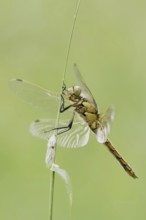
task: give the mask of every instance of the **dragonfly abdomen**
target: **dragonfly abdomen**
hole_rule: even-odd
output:
[[[116,150],[113,146],[109,140],[107,140],[104,144],[108,149],[115,157],[119,162],[127,173],[132,177],[134,178],[138,178],[132,169],[128,164],[121,156]]]

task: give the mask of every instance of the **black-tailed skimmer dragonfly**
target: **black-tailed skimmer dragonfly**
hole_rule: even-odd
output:
[[[75,76],[78,82],[78,86],[74,86],[70,88],[67,88],[63,85],[61,97],[61,101],[60,112],[62,113],[71,108],[73,111],[70,122],[66,121],[59,120],[58,127],[54,129],[55,123],[55,119],[40,119],[36,120],[31,124],[30,129],[31,133],[36,136],[47,140],[51,137],[55,130],[57,129],[58,135],[57,141],[60,146],[69,148],[73,148],[85,146],[88,142],[91,130],[94,133],[98,142],[104,144],[108,149],[112,153],[122,166],[129,175],[134,178],[138,178],[134,172],[125,160],[121,156],[116,150],[108,138],[110,130],[114,117],[114,110],[113,106],[110,106],[105,113],[99,113],[97,105],[91,93],[79,71],[76,65],[73,66]],[[44,109],[49,112],[50,108],[52,102],[57,100],[59,104],[60,95],[53,93],[27,81],[19,79],[15,79],[10,81],[10,88],[19,96],[29,103],[37,107]],[[66,107],[65,105],[65,101],[66,103],[68,99],[69,103]]]

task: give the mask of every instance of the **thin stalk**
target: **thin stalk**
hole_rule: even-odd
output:
[[[72,40],[75,26],[78,13],[80,4],[81,2],[81,0],[78,0],[75,12],[73,19],[73,22],[70,34],[68,46],[65,62],[63,76],[63,78],[61,86],[61,90],[60,95],[62,92],[62,87],[64,83],[67,67],[69,56]],[[50,191],[49,208],[49,220],[52,220],[53,218],[53,209],[54,193],[55,177],[55,172],[53,171],[51,171],[50,178]],[[59,103],[58,110],[58,111],[56,119],[56,126],[54,127],[58,127],[60,115],[60,112],[61,98]],[[58,130],[56,130],[56,138],[57,136]],[[55,162],[55,156],[54,158],[54,164]],[[56,150],[56,145],[55,148]],[[56,156],[56,153],[55,154]]]
[[[49,208],[49,220],[52,220],[53,218],[53,207],[54,195],[54,191],[55,177],[55,172],[53,171],[51,171],[50,176],[50,201],[49,205],[50,203]]]
[[[78,0],[78,1],[75,12],[73,19],[72,30],[71,28],[70,36],[68,44],[68,48],[66,56],[65,66],[64,67],[63,80],[62,85],[63,85],[65,78],[67,67],[69,56],[70,51],[71,47],[72,40],[75,26],[78,13],[80,4],[81,2],[81,0]]]

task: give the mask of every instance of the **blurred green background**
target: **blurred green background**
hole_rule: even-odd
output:
[[[77,63],[82,74],[86,80],[96,99],[101,111],[105,110],[109,104],[114,104],[116,111],[116,115],[110,138],[119,151],[135,171],[139,178],[135,180],[128,176],[118,163],[103,146],[96,142],[94,135],[91,135],[90,141],[86,147],[72,150],[57,148],[57,163],[63,168],[67,170],[71,178],[73,190],[73,205],[70,209],[65,187],[60,177],[56,176],[54,207],[54,220],[81,220],[98,219],[119,220],[126,219],[131,220],[146,219],[146,146],[145,142],[146,130],[146,13],[146,1],[119,0],[90,1],[84,0],[81,4],[74,33],[67,70],[66,81],[67,85],[72,86],[74,81],[72,70],[73,62]],[[47,143],[34,137],[29,134],[28,128],[31,121],[40,117],[53,117],[53,112],[48,112],[48,115],[37,111],[15,96],[8,88],[8,81],[13,78],[22,78],[40,85],[53,91],[60,91],[64,66],[73,17],[77,1],[73,0],[46,0],[14,0],[0,1],[0,18],[1,22],[0,41],[0,84],[1,115],[0,124],[1,128],[0,149],[0,219],[22,220],[27,219],[48,219],[50,171],[45,167],[44,161]]]

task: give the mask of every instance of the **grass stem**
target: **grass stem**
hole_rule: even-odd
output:
[[[62,87],[64,83],[65,79],[66,72],[69,56],[71,46],[73,35],[74,30],[76,22],[77,16],[78,13],[81,0],[78,0],[75,12],[73,19],[73,22],[70,34],[69,42],[67,52],[65,63],[63,75],[63,78],[61,88],[61,94],[62,92]],[[50,182],[50,191],[49,208],[49,220],[53,220],[53,209],[54,193],[55,177],[55,172],[53,171],[51,171],[50,177],[51,175]],[[58,108],[58,113],[56,119],[56,126],[54,127],[58,127],[59,120],[60,116],[60,112],[61,98],[60,101]],[[58,132],[56,129],[56,138],[57,136],[57,132]],[[56,151],[56,145],[55,147],[55,153]],[[54,164],[55,162],[55,157],[54,159]]]
[[[55,172],[53,171],[49,171],[51,172],[50,175],[50,196],[49,211],[49,220],[52,220],[53,218],[53,205],[54,195],[54,191],[55,177]]]

